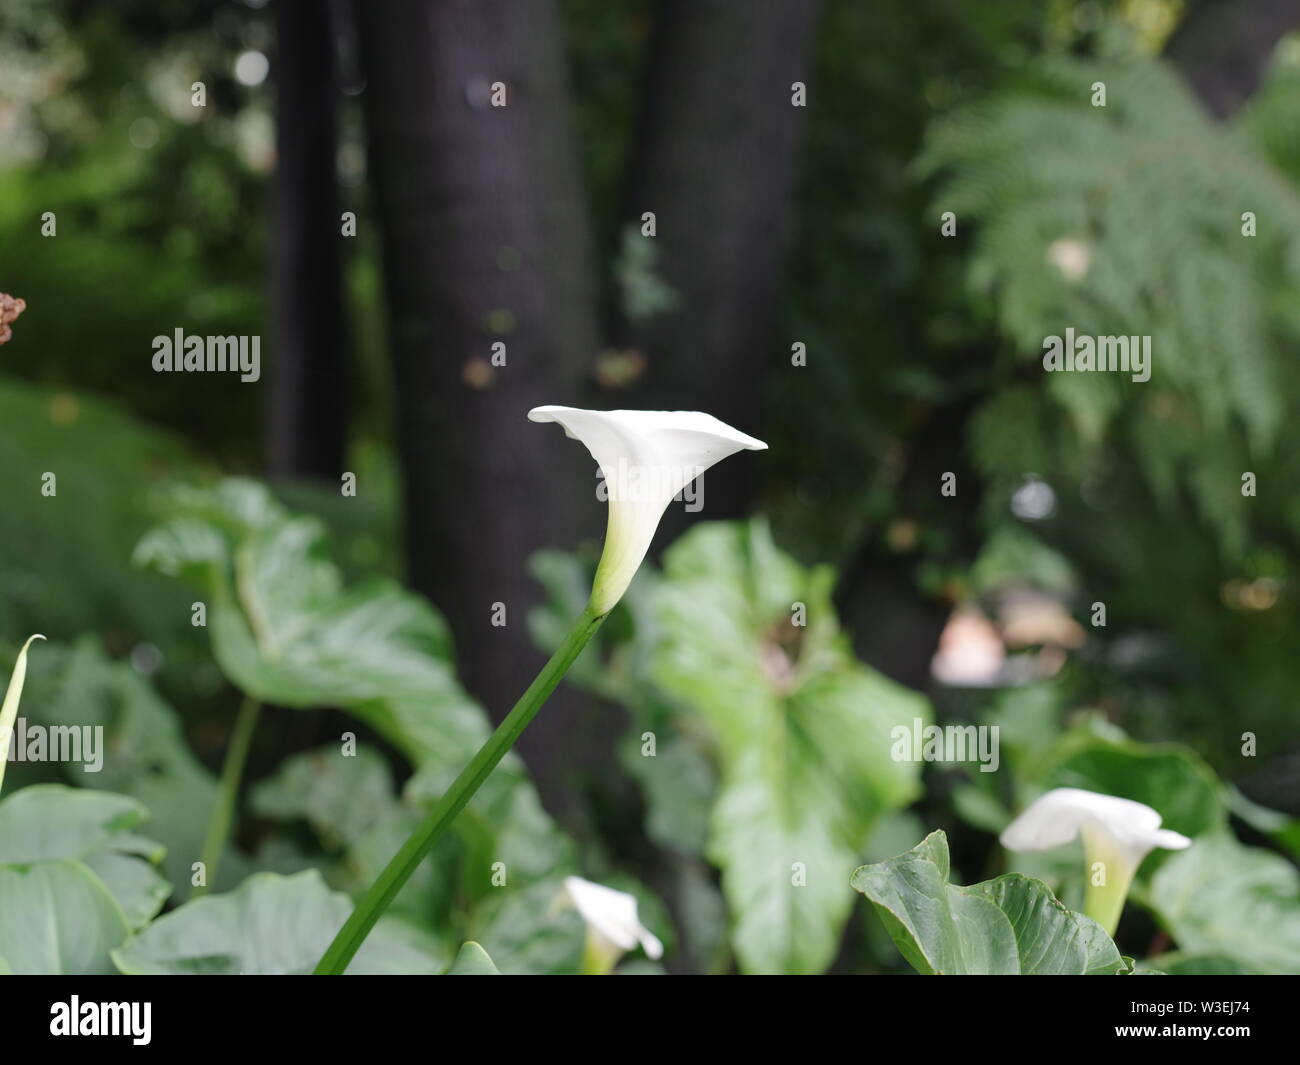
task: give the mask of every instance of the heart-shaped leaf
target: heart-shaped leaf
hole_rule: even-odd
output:
[[[0,866],[23,866],[64,859],[80,859],[84,868],[99,877],[103,887],[115,898],[132,929],[142,927],[160,910],[172,889],[151,865],[162,857],[163,848],[133,830],[149,817],[143,805],[129,797],[106,792],[55,785],[36,785],[17,791],[0,802]]]
[[[130,931],[125,915],[102,881],[79,860],[44,860],[28,865],[0,865],[0,954],[12,973],[23,975],[78,975],[112,973],[111,951],[125,940]]]
[[[1126,969],[1120,954],[1106,933],[1093,920],[1064,908],[1041,881],[1012,873],[967,888],[949,884],[949,856],[945,833],[937,830],[906,854],[855,870],[851,885],[870,900],[901,953],[921,974],[1076,975],[1115,975]]]
[[[198,898],[155,921],[113,953],[113,959],[123,973],[192,975],[309,974],[353,908],[347,896],[329,889],[314,869],[286,877],[270,873],[256,874],[231,893]],[[379,923],[347,970],[351,974],[436,974],[444,970],[447,961],[428,952],[433,943],[403,922],[387,918]]]
[[[1257,973],[1294,973],[1300,970],[1300,874],[1288,859],[1262,849],[1242,845],[1225,828],[1199,837],[1191,847],[1170,857],[1152,877],[1147,899],[1184,954],[1209,956]]]
[[[721,774],[705,852],[723,871],[723,887],[734,921],[733,944],[743,970],[758,973],[822,972],[834,956],[852,899],[842,890],[879,816],[910,801],[919,786],[919,764],[892,758],[893,728],[930,720],[926,701],[855,661],[841,633],[831,601],[833,574],[826,568],[806,570],[774,546],[765,525],[756,523],[698,525],[666,552],[664,575],[651,592],[660,636],[653,652],[652,676],[656,684],[692,715],[678,726],[685,732],[706,728]]]

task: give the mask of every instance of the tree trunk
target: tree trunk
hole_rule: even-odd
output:
[[[529,640],[525,615],[541,594],[525,565],[531,553],[545,546],[573,547],[579,539],[604,533],[593,467],[581,448],[554,428],[527,422],[528,409],[546,403],[580,405],[598,338],[584,205],[570,128],[560,40],[553,5],[543,0],[354,3],[364,74],[371,184],[381,233],[395,372],[411,581],[446,614],[454,631],[461,679],[499,721],[545,661]],[[565,761],[580,756],[583,731],[571,721],[576,707],[560,693],[519,745],[553,807]],[[493,366],[493,345],[505,344],[505,366]],[[505,626],[492,624],[496,603],[505,604]],[[501,91],[507,106],[493,105]]]
[[[340,215],[336,176],[339,86],[331,5],[301,0],[275,0],[277,44],[274,71],[276,87],[277,158],[274,180],[274,220],[272,271],[275,341],[270,368],[271,392],[268,431],[268,467],[273,476],[313,477],[337,483],[345,462],[347,423],[342,300]]]
[[[1234,114],[1258,88],[1278,40],[1300,24],[1300,3],[1292,0],[1201,0],[1192,4],[1167,43],[1164,54],[1185,76],[1208,110],[1220,119]]]
[[[771,0],[669,0],[659,7],[638,131],[627,174],[623,223],[656,249],[655,273],[678,293],[678,306],[642,322],[631,321],[617,309],[611,311],[611,336],[617,346],[635,348],[647,358],[643,379],[618,404],[649,409],[702,409],[747,432],[758,433],[765,370],[782,350],[773,332],[806,107],[792,105],[792,83],[808,81],[818,3]],[[740,458],[709,472],[702,517],[714,519],[743,515],[751,499],[757,463]],[[658,543],[670,542],[686,518],[681,507],[672,507]],[[644,212],[655,213],[656,236],[640,236]]]

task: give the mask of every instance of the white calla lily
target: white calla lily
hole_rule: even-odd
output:
[[[641,945],[648,957],[658,960],[663,954],[663,943],[639,922],[637,901],[634,896],[575,876],[568,876],[563,883],[565,900],[573,905],[586,923],[588,931],[583,970],[589,974],[609,974],[623,954]]]
[[[517,740],[622,597],[645,556],[667,504],[713,464],[740,450],[764,450],[767,445],[702,412],[590,411],[558,406],[542,406],[529,411],[531,421],[560,423],[568,436],[584,443],[601,468],[608,491],[609,513],[606,541],[588,603],[571,629],[505,718],[393,856],[361,898],[316,965],[317,974],[341,974],[393,898]],[[662,955],[662,944],[637,921],[634,897],[571,877],[565,891],[588,922],[586,971],[608,972],[622,953],[640,943],[651,958]]]
[[[1161,828],[1161,814],[1141,802],[1074,788],[1057,788],[1039,797],[1004,830],[999,840],[1009,850],[1021,852],[1052,849],[1082,836],[1088,869],[1084,911],[1113,935],[1135,871],[1153,848],[1185,849],[1192,841],[1178,832]]]
[[[559,422],[568,437],[582,441],[601,469],[608,492],[609,512],[605,545],[593,585],[591,608],[596,615],[604,615],[618,603],[646,555],[661,518],[671,500],[709,467],[740,450],[765,450],[767,445],[702,412],[629,410],[593,411],[561,406],[539,406],[527,415],[534,422]]]

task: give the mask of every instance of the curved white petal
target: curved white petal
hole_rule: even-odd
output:
[[[1191,845],[1192,840],[1178,832],[1166,829],[1159,829],[1154,835],[1155,846],[1165,849],[1177,850],[1185,849]]]
[[[1070,842],[1085,829],[1102,834],[1132,858],[1135,866],[1152,848],[1183,849],[1192,841],[1176,832],[1161,828],[1161,816],[1155,809],[1135,801],[1074,788],[1060,788],[1047,792],[1036,800],[1005,829],[1000,838],[1004,848],[1015,851],[1032,851],[1049,849]]]
[[[569,437],[582,442],[600,467],[608,490],[609,512],[606,542],[593,587],[592,608],[599,614],[607,613],[620,599],[645,556],[667,504],[702,473],[722,459],[741,450],[764,450],[768,445],[729,426],[713,416],[699,412],[633,411],[593,411],[561,406],[540,406],[530,411],[528,417],[535,422],[558,422]]]
[[[630,951],[641,945],[649,958],[658,959],[663,955],[663,946],[660,940],[640,923],[637,910],[637,901],[634,896],[575,876],[568,876],[564,882],[566,892],[593,934],[608,942],[622,952]]]

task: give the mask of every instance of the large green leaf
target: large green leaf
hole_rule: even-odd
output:
[[[329,559],[321,523],[288,513],[261,484],[230,478],[209,489],[177,492],[169,519],[140,541],[136,561],[194,581],[208,596],[208,625],[217,662],[235,685],[262,701],[302,708],[337,707],[354,713],[399,749],[418,769],[406,795],[413,805],[437,799],[487,738],[491,730],[483,710],[459,687],[452,663],[449,630],[440,615],[422,598],[386,580],[345,588],[340,571]],[[486,888],[492,860],[501,860],[524,875],[548,873],[568,855],[568,844],[543,811],[519,759],[508,755],[456,824],[456,834],[491,841],[492,858],[481,865],[479,881]]]
[[[945,833],[937,830],[906,854],[855,870],[851,885],[870,900],[900,951],[918,972],[928,975],[1115,975],[1126,967],[1113,942],[1095,922],[1062,906],[1043,882],[1012,873],[967,888],[949,884],[949,856]]]
[[[653,655],[652,679],[689,714],[677,718],[679,736],[707,732],[720,769],[720,785],[710,824],[707,854],[723,871],[723,887],[734,920],[733,943],[742,968],[749,972],[819,972],[833,959],[852,899],[843,889],[879,816],[910,801],[917,791],[920,766],[891,758],[891,729],[930,719],[927,702],[855,661],[839,629],[831,601],[832,575],[826,568],[806,570],[774,547],[764,524],[709,524],[696,527],[667,551],[663,578],[652,591],[658,636]],[[644,773],[658,770],[651,758]]]
[[[337,745],[323,747],[292,756],[283,762],[272,777],[258,783],[250,793],[250,807],[257,816],[280,821],[306,820],[329,850],[339,849],[357,840],[373,825],[392,810],[397,803],[391,772],[383,756],[374,747],[359,745],[353,755],[347,755]]]
[[[1161,813],[1164,827],[1194,837],[1224,822],[1225,799],[1222,787],[1213,771],[1194,751],[1177,744],[1146,745],[1122,738],[1103,737],[1078,729],[1063,736],[1045,780],[1046,788],[1072,787],[1125,798],[1144,803]]]
[[[234,892],[195,899],[158,920],[112,953],[119,970],[127,974],[222,975],[309,974],[353,908],[347,896],[329,889],[314,870],[285,877],[265,872],[251,877]],[[406,923],[390,918],[380,921],[347,970],[353,974],[397,973],[430,974],[443,972],[448,960],[429,952],[433,943]]]
[[[1167,860],[1152,879],[1146,898],[1185,955],[1207,955],[1259,973],[1294,973],[1300,971],[1300,872],[1285,858],[1264,850],[1241,845],[1225,828],[1198,838],[1191,847]]]
[[[131,831],[148,818],[148,811],[138,802],[128,797],[105,792],[54,785],[34,785],[14,793],[0,802],[0,864],[24,864],[46,859],[81,857],[103,851],[113,851],[147,856],[155,860],[161,856],[161,847]]]
[[[482,714],[458,686],[450,662],[450,637],[444,621],[424,600],[385,580],[344,590],[339,570],[327,557],[323,526],[316,519],[291,515],[254,481],[226,480],[208,492],[190,491],[177,494],[175,516],[145,536],[136,550],[137,561],[170,574],[188,577],[209,595],[207,622],[220,668],[245,692],[268,703],[299,707],[343,706],[363,717],[417,763],[442,756],[445,746],[463,744],[463,734]]]
[[[118,904],[132,928],[142,927],[159,911],[172,889],[150,864],[161,859],[163,848],[133,831],[149,816],[145,808],[132,798],[112,793],[54,785],[35,785],[16,792],[0,802],[0,866],[24,866],[65,859],[80,859],[85,869],[96,875]]]
[[[0,956],[13,974],[28,975],[99,974],[113,972],[109,953],[129,935],[127,918],[102,881],[81,862],[68,859],[39,861],[30,865],[0,865]]]
[[[68,779],[80,785],[92,781],[98,787],[135,798],[151,812],[148,834],[167,848],[160,866],[178,894],[189,890],[192,864],[201,853],[208,820],[217,796],[216,780],[189,749],[176,713],[129,663],[110,660],[94,638],[79,639],[72,648],[51,648],[57,660],[48,677],[39,678],[43,698],[33,700],[27,718],[45,725],[61,724],[103,729],[103,764],[100,772],[89,777],[78,764],[66,767]],[[222,858],[218,881],[209,887],[220,891],[234,886],[248,873],[248,861],[231,847]]]

